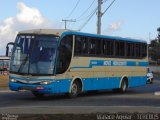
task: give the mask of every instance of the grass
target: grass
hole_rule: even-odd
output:
[[[8,75],[0,75],[0,87],[7,87],[8,85]]]

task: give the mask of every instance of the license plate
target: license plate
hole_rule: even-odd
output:
[[[25,86],[22,87],[21,88],[20,86],[19,91],[24,91],[31,90],[32,91],[36,89],[31,87]]]

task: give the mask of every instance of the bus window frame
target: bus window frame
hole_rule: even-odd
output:
[[[143,59],[147,57],[147,51],[146,49],[145,56],[142,56],[142,45],[144,45],[147,49],[147,43],[140,42],[136,42],[132,41],[134,42],[127,40],[129,41],[125,40],[127,41],[124,40],[108,38],[94,37],[89,36],[75,35],[75,42],[74,51],[76,51],[76,37],[85,37],[83,38],[87,39],[88,45],[88,51],[87,55],[86,52],[84,55],[83,51],[81,54],[78,54],[74,52],[73,56],[74,55],[76,57],[95,57],[110,58],[116,58],[131,59]],[[100,40],[100,48],[101,46],[100,51],[101,51],[99,55],[95,54],[91,54],[89,53],[90,45],[91,44],[90,41],[91,38],[95,40]],[[111,55],[106,55],[105,52],[104,47],[104,43],[105,45],[107,41],[113,42],[113,47],[112,45],[113,49],[112,47],[113,51],[113,54]],[[116,53],[116,42],[119,43],[124,43],[124,55],[122,56],[123,55],[118,55],[117,57]],[[129,56],[127,56],[127,46],[128,42],[133,48],[130,52],[131,55]],[[137,43],[140,48],[140,56],[137,56],[136,49],[136,47]],[[132,53],[133,52],[135,53]]]

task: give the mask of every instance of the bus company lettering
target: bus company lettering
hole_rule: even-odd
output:
[[[93,65],[97,65],[98,64],[97,61],[92,61],[91,64]]]
[[[126,66],[127,64],[127,62],[123,61],[104,61],[104,65],[107,66]]]
[[[112,64],[112,62],[110,61],[104,61],[104,65],[107,66],[111,66]]]
[[[113,66],[126,66],[127,64],[127,62],[123,61],[113,61]]]

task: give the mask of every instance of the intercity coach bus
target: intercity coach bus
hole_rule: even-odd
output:
[[[148,64],[147,53],[147,44],[145,41],[127,38],[116,37],[85,33],[68,30],[48,29],[33,29],[19,32],[16,38],[10,62],[10,67],[9,86],[11,90],[16,91],[27,90],[32,91],[33,95],[37,97],[42,97],[47,94],[67,94],[71,97],[75,97],[79,94],[84,92],[98,90],[114,90],[124,92],[129,88],[134,87],[145,85],[147,80],[147,68]]]

